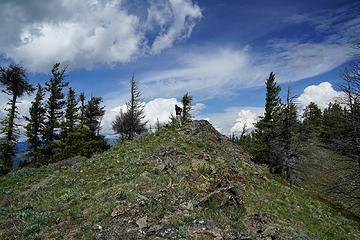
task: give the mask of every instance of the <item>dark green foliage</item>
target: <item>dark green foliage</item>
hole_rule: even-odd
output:
[[[80,106],[80,114],[79,116],[80,128],[82,128],[84,124],[85,120],[85,96],[83,91],[79,96],[79,100],[81,105]]]
[[[297,144],[298,140],[297,135],[297,129],[299,125],[297,118],[297,110],[295,105],[293,101],[295,98],[290,96],[290,87],[288,87],[287,95],[285,104],[281,104],[276,113],[274,119],[276,123],[274,127],[273,134],[274,138],[270,140],[271,150],[270,148],[270,152],[274,153],[272,155],[276,156],[272,161],[270,165],[270,170],[274,173],[280,175],[289,182],[292,183],[293,162],[295,157],[297,156]]]
[[[60,144],[62,149],[63,149],[62,158],[66,158],[77,155],[76,154],[76,148],[73,147],[74,143],[76,140],[77,133],[75,132],[77,131],[78,113],[79,108],[77,107],[78,103],[78,100],[76,99],[76,95],[74,90],[70,87],[67,96],[65,115],[65,119],[62,123],[61,140],[62,140]]]
[[[138,90],[137,83],[135,80],[133,74],[130,84],[130,100],[126,103],[127,107],[127,112],[120,111],[119,116],[118,114],[112,124],[112,127],[115,133],[120,135],[120,139],[125,139],[132,140],[135,136],[140,134],[146,131],[146,124],[148,123],[143,121],[145,117],[144,114],[144,105],[141,101],[141,92]]]
[[[177,119],[176,116],[173,115],[173,113],[170,113],[169,120],[168,124],[174,127],[177,127],[179,124]]]
[[[341,141],[341,134],[344,130],[345,126],[345,113],[344,111],[338,103],[332,103],[330,102],[327,108],[324,109],[322,117],[321,127],[320,138],[324,143],[329,144],[333,141],[337,142]]]
[[[69,133],[66,139],[64,150],[64,156],[68,158],[78,155],[82,156],[89,157],[96,153],[100,153],[110,148],[102,135],[94,135],[92,131],[85,127],[81,128],[79,127],[74,131]]]
[[[297,136],[299,125],[297,118],[297,110],[294,102],[294,98],[290,94],[290,87],[288,87],[286,99],[286,103],[282,103],[279,95],[281,88],[276,84],[274,74],[271,72],[266,84],[267,91],[264,117],[261,117],[260,121],[256,123],[256,129],[252,132],[253,143],[250,149],[253,155],[253,161],[260,163],[264,163],[269,166],[270,172],[281,176],[288,181],[292,183],[293,176],[292,171],[294,159],[297,154],[298,136]]]
[[[59,152],[61,136],[59,132],[61,125],[61,121],[64,114],[63,109],[66,103],[63,99],[65,97],[63,92],[63,88],[67,86],[69,83],[64,81],[66,70],[66,68],[60,69],[60,63],[56,63],[52,69],[52,76],[49,81],[45,83],[46,87],[46,91],[49,93],[49,97],[46,103],[46,108],[47,112],[43,132],[42,132],[44,144],[41,148],[42,155],[41,160],[43,162],[53,162],[59,160],[61,157],[61,152]]]
[[[99,134],[101,122],[102,117],[105,113],[104,107],[100,105],[102,101],[102,97],[92,97],[84,106],[85,98],[82,92],[79,99],[81,102],[80,110],[80,114],[78,115],[77,101],[75,99],[75,94],[70,94],[74,96],[71,97],[73,104],[71,104],[76,111],[68,111],[73,114],[68,114],[68,120],[73,116],[74,121],[68,121],[73,124],[68,124],[68,132],[64,140],[63,155],[64,158],[67,158],[79,155],[87,157],[91,157],[95,153],[99,153],[104,151],[109,148],[103,136]],[[77,115],[80,119],[77,125]]]
[[[250,151],[252,144],[252,138],[251,134],[248,133],[248,130],[246,124],[244,124],[242,128],[242,130],[239,135],[240,136],[236,136],[234,133],[229,137],[231,141],[242,146],[246,151]]]
[[[0,130],[0,134],[5,134],[5,139],[0,142],[1,149],[2,155],[2,161],[4,172],[12,168],[12,157],[15,155],[14,150],[17,139],[18,125],[14,122],[18,117],[18,115],[16,103],[18,98],[26,94],[31,94],[34,90],[33,86],[28,82],[26,72],[24,68],[18,65],[14,65],[10,64],[8,68],[0,67],[0,83],[5,87],[2,91],[10,97],[8,102],[9,108],[6,108],[7,114],[5,119],[1,123],[2,126]]]
[[[313,102],[311,102],[304,110],[302,117],[303,117],[302,130],[304,135],[308,137],[310,137],[310,135],[314,135],[319,133],[322,119],[322,113],[320,108]]]
[[[275,122],[274,116],[276,112],[280,106],[280,99],[279,94],[281,89],[275,81],[275,75],[271,72],[269,77],[266,82],[266,100],[264,117],[261,117],[260,121],[257,122],[255,126],[256,128],[253,134],[254,143],[251,149],[253,156],[253,160],[258,163],[263,163],[270,164],[274,158],[270,150],[271,148],[270,140],[274,138],[274,134]]]
[[[266,124],[271,123],[269,122],[273,121],[273,116],[278,107],[281,102],[280,96],[279,95],[281,90],[280,86],[278,86],[275,80],[275,75],[271,72],[269,77],[266,82],[266,97],[265,102],[266,100],[265,108],[264,119],[263,123]]]
[[[92,135],[99,135],[99,132],[101,128],[101,120],[103,116],[105,113],[104,107],[99,106],[102,102],[102,98],[100,97],[91,97],[91,98],[87,103],[85,106],[84,113],[84,120],[85,118],[84,125],[91,131]]]
[[[192,118],[190,112],[192,109],[191,102],[192,104],[193,97],[191,96],[187,93],[186,92],[182,98],[183,109],[182,114],[182,123],[185,123],[191,120]]]
[[[37,86],[37,92],[34,101],[31,102],[32,105],[29,109],[29,113],[30,117],[24,117],[28,123],[26,126],[26,131],[27,141],[29,144],[28,150],[31,150],[27,156],[32,159],[36,162],[38,160],[39,152],[38,148],[42,145],[41,132],[43,127],[45,114],[46,111],[43,105],[44,90],[39,83]]]
[[[78,116],[77,113],[79,109],[77,106],[78,104],[78,100],[77,102],[75,91],[70,87],[68,92],[66,104],[65,119],[65,121],[63,123],[63,130],[62,134],[64,139],[68,136],[68,133],[73,132],[76,126],[78,120]]]

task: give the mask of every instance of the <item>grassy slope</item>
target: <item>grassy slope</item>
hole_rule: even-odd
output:
[[[301,158],[297,167],[296,175],[301,179],[300,185],[307,189],[313,196],[321,199],[332,204],[334,206],[341,209],[347,209],[348,215],[354,214],[360,217],[360,209],[358,204],[354,206],[357,200],[346,199],[344,202],[344,196],[341,194],[336,194],[335,191],[331,190],[334,186],[338,184],[338,180],[344,176],[351,173],[350,170],[357,169],[358,167],[357,163],[346,157],[335,153],[332,151],[323,147],[319,144],[313,143],[304,147],[300,157]],[[342,187],[346,189],[346,186]]]
[[[259,239],[306,239],[305,235],[322,239],[360,239],[360,230],[355,222],[345,218],[327,205],[308,196],[299,189],[290,187],[280,179],[269,174],[267,170],[250,162],[248,155],[235,145],[221,137],[208,126],[202,127],[197,123],[179,130],[164,129],[152,135],[118,145],[103,154],[94,156],[75,165],[58,169],[54,166],[24,170],[2,177],[0,184],[0,239],[72,239],[81,238],[88,239],[105,237],[109,239],[128,239],[151,238],[157,234],[162,226],[171,223],[177,230],[172,239],[214,239],[218,233],[225,237],[234,229],[255,236]],[[193,230],[194,220],[206,219],[216,224],[215,230],[204,232]],[[100,231],[93,227],[98,223],[104,230]],[[223,190],[236,188],[236,193]],[[140,232],[139,223],[142,228]]]

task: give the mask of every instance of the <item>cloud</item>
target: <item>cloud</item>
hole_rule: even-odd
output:
[[[242,132],[244,125],[245,127],[245,128],[249,130],[254,128],[255,127],[254,125],[258,120],[260,110],[262,113],[263,111],[263,109],[259,109],[259,111],[255,111],[257,112],[247,109],[242,109],[238,114],[238,116],[234,125],[230,130],[230,132],[236,133],[238,134]]]
[[[249,123],[254,123],[257,119],[257,117],[263,115],[265,109],[261,107],[233,107],[225,109],[223,112],[219,112],[210,114],[205,114],[198,117],[209,121],[218,131],[227,136],[231,135],[233,132],[238,133],[242,128],[244,122],[250,124],[246,127],[250,128],[251,124]]]
[[[156,90],[151,93],[155,95],[168,96],[179,95],[191,90],[191,95],[196,94],[197,99],[205,99],[224,94],[224,92],[230,92],[235,89],[244,88],[254,86],[262,85],[267,75],[270,71],[271,65],[266,63],[258,65],[256,62],[256,57],[251,55],[246,48],[240,49],[229,47],[209,47],[209,48],[193,50],[190,52],[182,52],[177,58],[173,60],[177,64],[176,68],[162,70],[145,73],[141,78],[143,79],[142,83],[146,88]]]
[[[201,114],[201,109],[202,111],[205,107],[206,109],[206,105],[202,103],[196,103],[193,107],[192,105],[192,109],[191,113],[195,118]]]
[[[169,121],[169,117],[171,113],[175,114],[174,111],[174,105],[177,104],[182,107],[181,103],[176,100],[176,98],[157,98],[145,103],[144,112],[145,117],[144,121],[148,121],[148,128],[150,124],[153,128],[156,124],[157,120],[161,123],[165,123]],[[115,136],[111,125],[115,118],[119,113],[120,109],[126,113],[126,104],[119,106],[107,107],[102,123],[102,129],[101,133],[108,137],[113,137]]]
[[[290,35],[286,38],[269,38],[260,49],[255,46],[233,46],[228,44],[218,45],[193,46],[187,49],[181,49],[172,57],[171,62],[175,67],[164,67],[154,71],[143,73],[141,77],[148,89],[155,89],[150,97],[179,95],[190,89],[197,99],[208,99],[221,96],[225,93],[229,95],[234,94],[237,90],[252,87],[262,86],[270,72],[275,72],[277,82],[281,83],[309,78],[328,72],[350,60],[352,56],[351,42],[360,34],[360,19],[354,14],[350,14],[353,5],[349,5],[340,9],[334,10],[324,10],[310,14],[296,15],[284,19],[289,28],[297,24],[309,23],[311,29],[308,34],[302,34]]]
[[[171,47],[175,41],[175,40],[189,37],[196,23],[202,16],[200,8],[189,0],[171,0],[169,1],[159,1],[158,0],[156,4],[152,4],[148,12],[148,23],[155,23],[160,26],[161,31],[159,35],[155,39],[151,47],[151,52],[155,54],[159,53],[163,50]]]
[[[304,42],[292,41],[281,39],[268,41],[268,46],[276,52],[270,56],[269,56],[275,64],[274,68],[279,78],[277,78],[280,82],[289,81],[294,81],[311,77],[316,76],[329,71],[339,66],[347,61],[351,59],[351,46],[347,43],[338,43],[322,42],[318,43],[312,42]]]
[[[17,100],[17,105],[16,103],[18,114],[18,119],[15,120],[15,123],[21,125],[19,126],[20,134],[20,141],[26,140],[25,139],[25,131],[24,127],[27,123],[25,119],[25,116],[29,116],[29,109],[31,106],[31,102],[33,98],[33,96],[23,96]],[[8,100],[9,96],[5,94],[0,94],[0,121],[5,119],[5,118],[8,113],[6,109],[10,107],[8,104]]]
[[[193,28],[202,16],[199,7],[190,0],[151,0],[141,6],[148,9],[146,19],[138,10],[138,15],[130,14],[127,8],[126,1],[116,0],[105,1],[95,0],[72,1],[66,0],[51,0],[47,1],[1,1],[0,6],[0,51],[4,57],[23,64],[33,72],[47,72],[54,63],[59,61],[73,68],[86,68],[90,69],[96,64],[104,64],[112,66],[117,63],[126,63],[140,56],[150,54],[157,54],[173,45],[175,41],[189,37]],[[152,44],[147,38],[149,34],[156,37]]]
[[[285,17],[283,21],[290,24],[300,25],[301,24],[306,24],[310,26],[315,30],[315,34],[311,36],[305,36],[311,38],[317,37],[318,33],[329,35],[331,39],[337,39],[343,42],[353,42],[357,38],[359,30],[358,25],[359,27],[360,20],[355,10],[353,9],[358,9],[360,5],[359,3],[353,3],[334,9],[323,9],[311,12],[312,13],[303,13]]]
[[[318,43],[305,43],[291,42],[287,40],[275,40],[268,43],[268,47],[272,49],[272,52],[267,54],[260,54],[247,46],[241,49],[229,46],[219,47],[213,46],[204,48],[192,49],[191,52],[181,52],[177,58],[173,59],[177,67],[149,72],[142,74],[141,79],[143,79],[142,84],[148,89],[153,89],[153,91],[146,91],[149,97],[179,95],[191,89],[191,93],[198,99],[209,99],[220,96],[234,94],[237,90],[253,87],[263,86],[264,83],[270,72],[275,72],[277,83],[295,81],[319,75],[335,68],[344,63],[350,59],[350,47],[346,44],[342,45],[338,44]]]
[[[174,114],[174,106],[175,104],[182,105],[174,98],[168,98],[170,99],[162,98],[156,98],[156,99],[149,101],[145,106],[145,120],[149,122],[147,123],[152,126],[156,125],[157,118],[161,124],[169,121],[169,117],[171,113]]]
[[[153,129],[158,119],[160,123],[165,123],[169,122],[169,118],[171,113],[175,115],[174,105],[176,104],[182,108],[182,103],[175,98],[155,98],[145,103],[144,112],[145,117],[144,121],[148,121],[147,125],[149,128],[150,124]],[[112,121],[114,121],[116,116],[120,113],[120,109],[126,113],[126,105],[115,106],[109,102],[113,107],[107,107],[102,123],[102,134],[108,137],[113,137],[115,136],[111,126]],[[201,111],[201,110],[205,108],[205,104],[198,103],[193,106],[192,116],[193,114],[197,118]]]
[[[310,104],[310,102],[312,102],[316,103],[319,107],[322,110],[328,106],[329,102],[334,102],[339,99],[340,96],[341,98],[341,93],[334,90],[332,86],[329,82],[324,82],[317,85],[312,85],[305,88],[303,93],[296,99],[296,102],[299,108],[300,112],[302,112],[304,108]]]

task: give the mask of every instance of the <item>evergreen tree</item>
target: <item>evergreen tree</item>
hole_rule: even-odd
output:
[[[275,75],[271,72],[266,82],[266,95],[265,112],[263,117],[257,122],[255,126],[256,128],[253,134],[254,143],[251,149],[253,156],[253,160],[258,163],[265,163],[271,165],[275,158],[275,156],[272,156],[271,147],[271,141],[274,137],[274,133],[275,123],[274,116],[280,105],[281,100],[279,96],[281,89],[277,84],[275,80]]]
[[[79,114],[80,127],[81,129],[84,125],[85,119],[85,96],[83,91],[82,94],[81,92],[79,96],[80,106],[80,116]]]
[[[29,113],[30,117],[24,117],[29,122],[26,126],[27,143],[29,143],[28,150],[30,151],[27,155],[30,159],[31,157],[34,162],[38,162],[39,152],[39,148],[42,144],[41,133],[43,127],[45,114],[46,111],[43,105],[44,90],[39,83],[37,86],[37,92],[34,101],[31,102],[32,105],[29,109]]]
[[[297,130],[299,123],[297,119],[297,110],[294,101],[295,97],[290,96],[290,87],[288,87],[286,100],[286,104],[281,104],[276,113],[277,117],[274,117],[275,123],[274,132],[276,133],[273,134],[274,138],[270,141],[271,145],[271,150],[276,157],[272,160],[271,167],[273,168],[272,172],[280,175],[289,182],[292,183],[292,178],[293,160],[297,155],[297,138]]]
[[[190,112],[192,109],[191,102],[192,104],[193,97],[191,96],[187,93],[186,92],[182,98],[183,109],[182,114],[182,123],[186,123],[186,122],[191,120],[192,118]]]
[[[67,86],[69,83],[64,81],[66,70],[66,68],[60,69],[60,63],[56,63],[52,69],[52,76],[49,81],[45,83],[46,87],[46,91],[49,92],[49,97],[46,103],[46,108],[47,112],[43,132],[42,132],[44,144],[41,148],[42,155],[40,159],[44,162],[53,162],[61,159],[61,153],[58,152],[60,146],[59,142],[61,139],[59,132],[63,116],[63,109],[66,103],[63,99],[65,96],[63,92],[63,88]]]
[[[133,74],[130,84],[130,96],[131,94],[130,100],[126,103],[127,107],[127,111],[125,112],[120,111],[119,116],[118,114],[112,124],[112,127],[115,133],[119,134],[122,138],[126,139],[131,140],[137,135],[142,133],[146,131],[146,126],[147,122],[142,121],[145,118],[144,113],[144,105],[141,101],[141,92],[138,90],[137,83],[135,80]]]
[[[74,143],[77,139],[76,135],[78,135],[77,131],[78,131],[77,125],[78,119],[78,112],[79,108],[77,107],[78,103],[78,100],[76,99],[76,95],[74,90],[70,87],[68,91],[67,97],[65,114],[65,118],[62,124],[62,130],[61,134],[62,142],[60,143],[62,150],[63,148],[62,158],[68,158],[76,155],[77,154],[77,150],[78,149],[74,148]]]
[[[28,82],[26,72],[24,68],[18,65],[14,65],[10,64],[8,68],[0,67],[0,82],[5,88],[3,92],[10,96],[8,104],[10,108],[6,108],[7,114],[5,119],[1,123],[2,127],[0,130],[0,134],[5,134],[5,139],[0,142],[2,153],[2,162],[4,171],[9,171],[12,167],[12,158],[15,154],[14,149],[17,142],[18,123],[17,125],[14,120],[18,118],[17,105],[16,107],[17,99],[26,94],[31,94],[34,90],[33,86]]]
[[[69,132],[73,132],[75,129],[78,120],[78,116],[77,113],[79,109],[77,106],[78,104],[78,100],[77,102],[75,91],[70,87],[68,91],[66,105],[65,116],[65,120],[63,123],[63,128],[62,135],[64,140],[62,141],[65,141],[65,139],[68,135]]]
[[[84,123],[87,128],[91,131],[92,135],[99,135],[99,132],[101,128],[101,120],[103,116],[105,113],[104,107],[101,107],[100,105],[102,101],[102,97],[92,97],[88,102],[86,106],[85,107],[84,113],[85,123]]]
[[[343,139],[342,135],[345,130],[346,126],[346,119],[345,112],[338,103],[332,103],[330,102],[327,108],[325,108],[323,112],[321,125],[320,136],[321,141],[325,143],[330,149],[336,150],[337,146],[341,143]]]
[[[104,107],[100,106],[102,99],[99,97],[92,97],[85,105],[85,98],[84,93],[81,93],[79,98],[80,102],[80,114],[74,114],[79,116],[79,121],[75,126],[73,131],[69,131],[65,139],[64,147],[64,151],[63,156],[69,158],[78,155],[89,157],[96,153],[102,152],[108,149],[109,147],[106,142],[104,136],[99,134],[101,122],[101,118],[102,118],[105,112]]]
[[[302,126],[305,136],[309,137],[311,135],[317,134],[320,130],[322,115],[322,113],[319,107],[313,102],[311,102],[304,110],[302,117],[303,117],[303,121]]]
[[[89,157],[95,153],[103,152],[109,148],[109,147],[105,140],[104,136],[100,134],[101,124],[101,119],[105,113],[104,106],[100,106],[102,99],[101,97],[92,97],[87,103],[84,107],[84,113],[83,111],[84,119],[84,123],[83,128],[81,122],[79,126],[78,135],[79,141],[73,143],[77,150],[79,155]],[[80,101],[85,98],[80,95]]]

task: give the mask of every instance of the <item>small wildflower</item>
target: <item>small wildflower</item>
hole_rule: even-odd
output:
[[[106,182],[104,181],[106,180],[102,180],[102,183]]]
[[[94,180],[93,183],[96,183],[98,181]]]
[[[118,190],[121,190],[121,187],[119,187]]]
[[[34,201],[33,197],[32,199],[31,197],[31,201]]]

